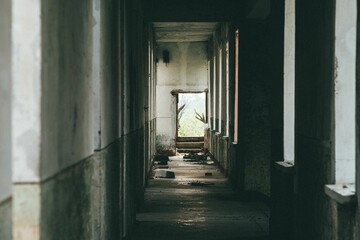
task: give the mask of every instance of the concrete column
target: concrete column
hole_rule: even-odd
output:
[[[216,128],[217,132],[221,132],[221,125],[222,117],[221,119],[222,107],[222,87],[221,83],[222,79],[222,52],[220,46],[221,46],[217,39],[215,44],[216,62],[216,66],[215,64],[216,70],[215,80],[216,90],[216,100],[215,98],[216,104],[216,124]]]
[[[356,86],[356,42],[357,0],[348,0],[346,1],[336,1],[335,37],[335,63],[334,67],[335,101],[335,179],[337,183],[355,183],[355,116],[356,96],[355,92]]]
[[[295,0],[289,0],[285,2],[285,13],[284,48],[284,134],[284,160],[290,161],[294,161],[294,151],[295,113],[295,47]]]
[[[233,109],[231,108],[230,107],[230,66],[230,52],[229,33],[229,28],[227,25],[227,32],[226,51],[226,109],[226,130],[225,134],[226,136],[230,136],[230,109]]]
[[[213,126],[213,130],[218,131],[218,126],[219,128],[218,121],[218,114],[219,112],[218,99],[217,99],[219,95],[218,82],[218,61],[217,42],[217,38],[216,31],[213,35],[213,81],[213,121],[214,119]]]
[[[226,134],[226,129],[227,123],[226,125],[227,119],[227,65],[226,67],[227,62],[226,41],[225,37],[222,33],[222,37],[221,50],[222,48],[221,54],[222,52],[221,60],[222,58],[221,67],[221,94],[221,110],[222,108],[221,117],[221,132],[224,137]],[[225,23],[223,26],[222,32],[226,31],[225,30]]]
[[[213,86],[214,78],[214,68],[213,70],[214,65],[213,60],[214,62],[212,44],[213,44],[213,40],[209,42],[209,54],[208,73],[208,85],[209,87],[208,104],[209,109],[208,114],[209,118],[208,120],[210,129],[214,130],[213,118],[215,117],[213,116],[214,110],[214,100],[213,102],[214,96],[214,90]]]
[[[217,73],[217,68],[216,49],[215,45],[216,39],[215,34],[213,35],[212,50],[213,51],[212,58],[212,63],[211,61],[212,67],[212,96],[213,96],[212,100],[212,104],[213,108],[212,115],[213,120],[212,125],[213,125],[212,129],[216,131],[217,129],[217,108],[218,110],[216,98],[217,96]]]
[[[100,150],[102,146],[101,139],[101,90],[100,92],[101,86],[101,37],[100,39],[101,31],[101,21],[100,2],[95,0],[92,3],[92,7],[94,24],[92,34],[92,40],[93,38],[92,47],[92,87],[93,101],[94,113],[93,117],[94,125],[94,130],[93,134],[94,140],[94,150]]]
[[[231,24],[229,27],[229,58],[229,98],[228,96],[229,102],[229,116],[228,114],[229,122],[228,126],[229,128],[229,137],[231,141],[234,141],[234,135],[235,113],[235,97],[236,93],[235,72],[235,61],[236,63],[235,57],[236,47],[235,45],[236,35],[234,27]]]
[[[41,117],[41,0],[25,1],[17,0],[13,0],[12,13],[12,80],[13,84],[12,89],[12,151],[14,192],[13,227],[13,237],[15,240],[20,239],[39,239],[40,209],[39,210],[40,198],[40,191],[37,183],[40,181],[40,169]]]

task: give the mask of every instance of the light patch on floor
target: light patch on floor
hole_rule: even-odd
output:
[[[168,239],[177,240],[189,239],[194,240],[233,240],[237,239],[250,240],[255,240],[268,239],[269,228],[268,224],[269,220],[269,210],[267,206],[260,202],[254,202],[246,200],[233,191],[228,184],[227,180],[219,170],[214,165],[185,162],[181,157],[172,157],[168,163],[170,171],[175,172],[175,179],[157,178],[150,179],[148,187],[145,194],[145,201],[144,205],[137,216],[137,223],[133,240],[153,239],[162,240]]]

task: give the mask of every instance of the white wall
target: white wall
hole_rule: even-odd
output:
[[[40,177],[39,165],[40,155],[40,138],[41,124],[40,120],[41,108],[41,26],[41,1],[39,0],[24,2],[20,0],[13,0],[12,11],[12,110],[12,151],[13,181],[18,182],[28,182],[39,181]]]
[[[285,20],[284,43],[284,160],[289,161],[294,161],[295,124],[295,0],[286,0],[285,3]]]
[[[93,6],[92,1],[73,2],[69,1],[62,3],[54,1],[44,1],[43,5],[42,20],[42,43],[41,47],[42,55],[42,75],[41,142],[41,178],[44,179],[52,176],[61,170],[91,155],[95,149],[94,136],[100,129],[100,125],[94,123],[95,108],[93,104],[94,95],[93,91],[92,54],[98,55],[92,44],[92,37],[93,29],[100,23],[89,24],[93,19]],[[98,87],[95,91],[101,91]]]
[[[0,52],[0,134],[0,203],[11,195],[11,0],[4,0],[0,2]]]
[[[157,69],[156,104],[157,128],[157,135],[166,135],[168,142],[176,136],[176,98],[169,93],[174,89],[193,90],[203,90],[207,88],[207,80],[208,76],[207,65],[207,42],[186,42],[182,43],[158,43],[157,60],[158,58]],[[163,50],[168,50],[170,54],[170,63],[166,64],[163,62],[162,55]]]
[[[355,183],[355,149],[356,144],[355,137],[356,130],[355,125],[356,87],[356,44],[357,0],[348,0],[346,1],[336,1],[335,39],[335,127],[335,178],[337,183]]]

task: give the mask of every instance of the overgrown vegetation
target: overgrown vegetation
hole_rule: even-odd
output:
[[[183,94],[179,96],[178,118],[178,137],[191,137],[204,136],[204,123],[206,123],[206,119],[204,114],[205,108],[205,94]]]

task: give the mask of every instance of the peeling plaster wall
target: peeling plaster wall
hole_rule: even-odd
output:
[[[157,56],[157,75],[156,98],[157,108],[156,106],[157,128],[157,142],[163,150],[170,149],[175,150],[176,122],[176,97],[171,94],[170,92],[175,89],[192,90],[200,90],[202,91],[207,88],[207,42],[184,42],[182,43],[158,43]],[[163,62],[162,55],[163,50],[168,50],[170,54],[170,63],[166,64]]]
[[[119,222],[119,197],[118,193],[119,187],[119,181],[118,162],[114,160],[119,158],[120,141],[117,141],[108,147],[84,160],[69,169],[58,174],[53,178],[42,185],[41,194],[41,205],[44,211],[41,211],[41,239],[120,239]]]
[[[27,182],[14,185],[13,215],[14,221],[14,239],[30,238],[35,239],[120,239],[119,199],[120,195],[120,143],[118,127],[119,110],[118,106],[117,35],[117,16],[118,6],[116,1],[101,2],[88,0],[79,2],[65,1],[39,1],[28,6],[15,1],[14,13],[15,25],[13,30],[14,42],[18,47],[13,51],[15,80],[14,97],[17,104],[13,105],[16,117],[13,123],[22,124],[22,129],[13,124],[15,131],[13,145],[17,150],[19,138],[34,154],[25,159],[29,165],[23,169],[17,169],[14,180]],[[31,116],[40,130],[30,134],[28,138],[21,138],[21,133],[29,125],[22,107],[31,109]],[[28,34],[23,29],[31,30],[30,41],[36,48],[28,46],[29,41],[21,34]],[[32,88],[37,91],[29,91],[33,94],[25,102],[23,92]],[[24,14],[32,21],[24,21]],[[14,159],[22,159],[19,153]],[[23,162],[16,161],[17,166]]]
[[[84,1],[77,3],[64,0],[61,4],[55,1],[47,1],[42,3],[42,84],[43,91],[42,102],[42,158],[47,160],[42,162],[41,168],[42,172],[42,178],[50,177],[59,171],[84,159],[92,154],[94,150],[106,147],[118,138],[118,81],[116,35],[114,31],[116,27],[116,5],[113,0],[102,3],[95,1]]]
[[[56,1],[42,1],[42,90],[42,147],[41,158],[45,160],[41,162],[41,171],[42,178],[51,177],[61,170],[91,155],[93,151],[93,118],[94,110],[93,105],[92,82],[91,78],[96,76],[91,76],[92,62],[92,40],[92,27],[87,23],[92,22],[93,7],[91,1],[84,1],[76,3],[69,1],[64,1],[60,3]]]
[[[39,181],[40,177],[40,171],[39,167],[40,161],[40,147],[41,141],[40,137],[41,127],[40,118],[41,110],[40,106],[41,100],[41,26],[40,22],[41,10],[41,5],[39,0],[25,3],[15,0],[12,3],[12,69],[12,110],[11,114],[12,128],[11,134],[12,152],[13,181],[18,182],[28,182]]]
[[[42,80],[43,84],[42,107],[42,159],[41,163],[42,177],[48,180],[41,184],[40,203],[41,208],[40,223],[40,234],[42,239],[116,239],[120,238],[119,221],[119,194],[120,164],[119,159],[120,142],[118,138],[118,112],[116,56],[116,22],[117,4],[113,1],[100,2],[96,1],[83,1],[79,2],[65,1],[42,1]]]

